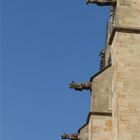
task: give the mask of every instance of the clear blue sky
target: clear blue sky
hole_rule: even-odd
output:
[[[60,140],[60,136],[65,132],[69,133],[76,132],[86,121],[87,114],[90,110],[90,92],[77,92],[68,88],[68,84],[73,80],[77,82],[84,82],[89,80],[91,76],[97,72],[99,68],[99,52],[105,45],[105,37],[106,25],[108,14],[108,8],[103,8],[92,5],[86,5],[84,0],[6,0],[1,0],[1,59],[1,94],[1,133],[1,140]]]

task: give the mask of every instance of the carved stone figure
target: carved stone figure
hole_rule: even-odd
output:
[[[96,4],[100,6],[106,6],[115,5],[116,4],[116,0],[86,0],[87,5],[88,4],[91,3]]]
[[[91,83],[90,82],[84,83],[76,83],[73,81],[69,84],[69,88],[71,88],[79,91],[86,90],[92,89],[91,88]]]
[[[114,6],[110,6],[110,16],[108,25],[110,25],[108,27],[110,35],[113,29],[113,27],[115,23],[114,18],[115,20],[115,11],[116,7]]]
[[[103,49],[101,50],[99,55],[101,59],[100,62],[100,70],[102,70],[105,66],[105,49]]]
[[[78,136],[80,135],[76,134],[68,134],[64,133],[61,137],[61,139],[66,139],[75,140],[79,140]]]

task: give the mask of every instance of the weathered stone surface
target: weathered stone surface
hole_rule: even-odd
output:
[[[100,112],[110,112],[112,108],[111,106],[112,102],[111,104],[112,96],[112,89],[111,87],[113,75],[112,77],[112,67],[110,67],[108,68],[96,77],[93,79],[92,84],[92,88],[91,105],[91,111]]]
[[[79,139],[82,140],[88,140],[89,138],[89,125],[87,125],[82,129],[81,130],[79,135]]]
[[[111,116],[97,115],[91,115],[89,119],[89,121],[87,125],[81,129],[80,134],[79,136],[80,140],[112,140],[112,118]]]
[[[112,140],[112,117],[110,116],[104,116],[94,115],[91,117],[91,121],[89,125],[91,125],[90,128],[91,128],[90,131],[90,139],[93,140]]]
[[[140,72],[139,74],[140,68],[140,46],[139,48],[140,42],[140,34],[130,33],[117,32],[113,41],[112,49],[113,59],[114,72],[113,93],[112,110],[113,108],[113,122],[114,140],[136,140],[140,139],[140,87]]]
[[[140,1],[138,0],[117,0],[116,16],[115,17],[115,26],[119,26],[121,27],[133,29],[134,28],[140,29],[140,15],[139,17],[140,9]]]

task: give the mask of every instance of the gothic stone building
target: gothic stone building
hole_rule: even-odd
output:
[[[87,0],[87,3],[96,4],[99,6],[110,6],[110,18],[108,22],[107,28],[108,28],[107,32],[105,49],[101,51],[100,55],[101,57],[101,63],[100,70],[96,75],[92,76],[88,83],[77,84],[73,82],[70,84],[70,88],[73,88],[77,90],[90,89],[91,95],[91,110],[88,115],[86,123],[79,129],[77,134],[69,134],[71,135],[64,134],[61,138],[67,138],[73,140],[140,140],[140,0]]]

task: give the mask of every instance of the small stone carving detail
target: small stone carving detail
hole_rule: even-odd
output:
[[[79,140],[78,136],[80,135],[76,133],[77,134],[68,134],[64,133],[61,137],[61,139],[66,139],[75,140]]]
[[[81,83],[76,83],[73,81],[69,84],[69,88],[70,88],[80,91],[84,90],[88,90],[91,89],[91,82]]]
[[[103,49],[101,50],[99,55],[101,59],[100,62],[100,70],[102,70],[105,66],[105,49]]]
[[[86,0],[87,5],[88,4],[91,3],[96,4],[100,6],[106,6],[115,5],[116,4],[116,0]]]

